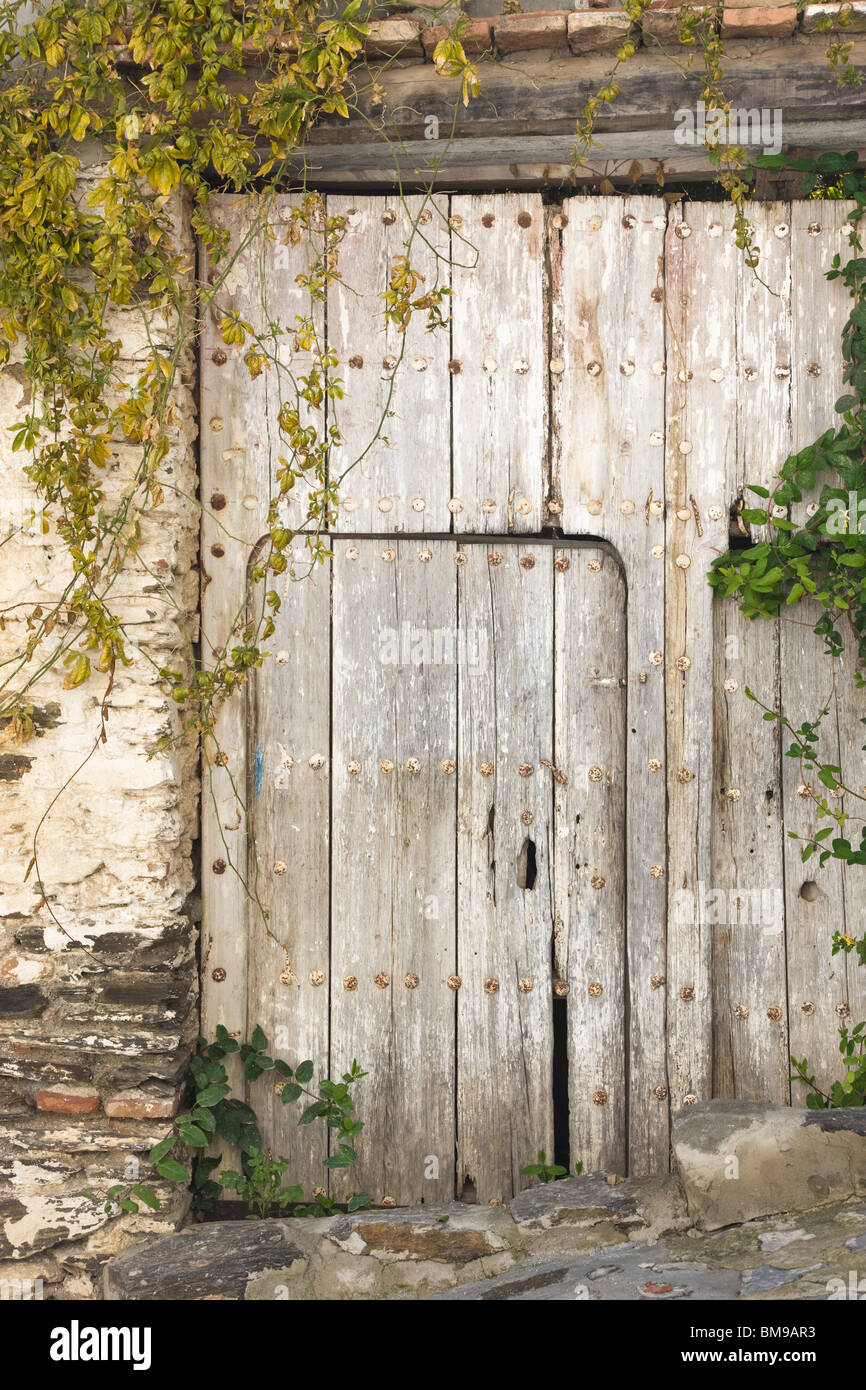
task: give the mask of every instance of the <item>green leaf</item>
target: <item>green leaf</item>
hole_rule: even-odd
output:
[[[188,1147],[199,1148],[204,1147],[208,1144],[208,1139],[204,1132],[195,1125],[191,1124],[179,1126],[179,1131],[181,1139]]]
[[[196,1105],[200,1107],[211,1108],[230,1093],[231,1088],[229,1085],[220,1083],[207,1086],[196,1094]]]
[[[298,1100],[302,1094],[302,1088],[294,1082],[289,1082],[284,1085],[281,1095],[281,1100],[284,1105],[289,1104]]]
[[[310,1060],[306,1060],[297,1065],[295,1071],[296,1080],[305,1086],[312,1078],[314,1070],[314,1063]]]
[[[177,1182],[190,1182],[190,1176],[189,1171],[180,1163],[176,1160],[171,1158],[166,1158],[156,1165],[159,1175],[167,1180]]]
[[[160,1206],[159,1198],[155,1194],[152,1189],[142,1184],[135,1184],[132,1189],[133,1194],[141,1200],[146,1205],[153,1210],[159,1210]]]
[[[151,1164],[158,1165],[170,1151],[175,1144],[177,1136],[172,1133],[164,1139],[156,1144],[149,1152],[148,1159]]]
[[[268,1039],[261,1027],[258,1024],[254,1029],[251,1038],[251,1046],[258,1052],[264,1052],[268,1046]]]

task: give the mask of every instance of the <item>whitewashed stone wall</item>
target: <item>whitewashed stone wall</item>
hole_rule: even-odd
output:
[[[161,1215],[108,1217],[88,1196],[126,1178],[149,1178],[146,1151],[163,1135],[179,1102],[179,1083],[197,1034],[196,900],[193,858],[198,816],[197,750],[192,745],[166,754],[156,752],[159,738],[177,727],[177,708],[159,690],[157,668],[178,658],[197,637],[198,573],[195,358],[192,343],[184,353],[174,400],[178,416],[171,451],[159,468],[165,501],[142,527],[142,564],[132,563],[115,588],[113,601],[135,640],[134,663],[118,671],[109,700],[109,738],[80,769],[98,734],[104,678],[96,676],[77,690],[63,690],[63,667],[52,669],[32,692],[37,736],[21,744],[0,727],[0,1283],[43,1279],[43,1297],[91,1297],[102,1260],[143,1231],[170,1230],[181,1214],[185,1198],[164,1189]],[[0,603],[6,627],[0,634],[0,662],[24,645],[27,613],[59,593],[68,570],[55,534],[17,530],[36,500],[22,476],[23,454],[12,454],[8,426],[22,418],[29,398],[22,356],[0,373]],[[123,374],[133,380],[148,354],[146,328],[156,341],[173,341],[174,325],[131,308],[116,314],[114,330],[123,342]],[[139,458],[136,447],[118,439],[106,478],[108,497],[120,496]],[[180,199],[172,212],[192,277],[195,249]],[[39,870],[24,881],[37,823],[73,773],[39,833]],[[83,197],[101,173],[93,161],[79,187]],[[60,926],[38,904],[43,889]]]

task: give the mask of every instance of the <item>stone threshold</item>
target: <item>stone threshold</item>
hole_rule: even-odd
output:
[[[809,1112],[734,1101],[711,1101],[688,1107],[674,1117],[673,1142],[678,1174],[625,1179],[601,1172],[527,1188],[506,1205],[479,1207],[457,1203],[365,1212],[322,1219],[289,1218],[199,1224],[125,1251],[108,1262],[103,1276],[106,1300],[309,1300],[416,1298],[722,1298],[793,1295],[790,1286],[799,1281],[822,1285],[844,1266],[858,1270],[866,1260],[866,1211],[851,1206],[866,1197],[866,1109]]]

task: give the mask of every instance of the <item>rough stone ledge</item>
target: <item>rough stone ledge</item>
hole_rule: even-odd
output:
[[[760,1103],[714,1100],[683,1108],[673,1116],[672,1143],[677,1167],[693,1223],[709,1231],[783,1211],[807,1210],[821,1204],[866,1194],[866,1108],[812,1111],[766,1106]]]
[[[661,1232],[682,1230],[688,1221],[677,1181],[670,1177],[621,1181],[594,1174],[544,1185],[522,1193],[507,1206],[475,1206],[456,1203],[386,1211],[368,1211],[321,1220],[270,1219],[253,1224],[224,1222],[198,1226],[124,1252],[106,1265],[104,1297],[109,1300],[208,1299],[288,1300],[413,1298],[506,1274],[518,1261],[550,1251],[572,1252],[600,1249],[612,1244],[655,1241]]]

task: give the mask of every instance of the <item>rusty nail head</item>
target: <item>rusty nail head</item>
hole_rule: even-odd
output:
[[[213,544],[210,549],[210,553],[216,558],[222,558],[225,554],[225,548],[220,544]]]
[[[212,494],[210,501],[211,503],[211,508],[215,511],[219,511],[225,508],[226,504],[226,500],[225,495],[219,492],[216,492]]]
[[[214,364],[218,366],[224,365],[227,361],[227,354],[221,349],[217,349],[211,354],[211,359]]]
[[[218,858],[212,862],[212,871],[216,874],[224,874],[227,867],[226,861],[222,858]]]
[[[212,970],[212,979],[218,983],[225,981],[226,977],[226,970],[220,966]]]

